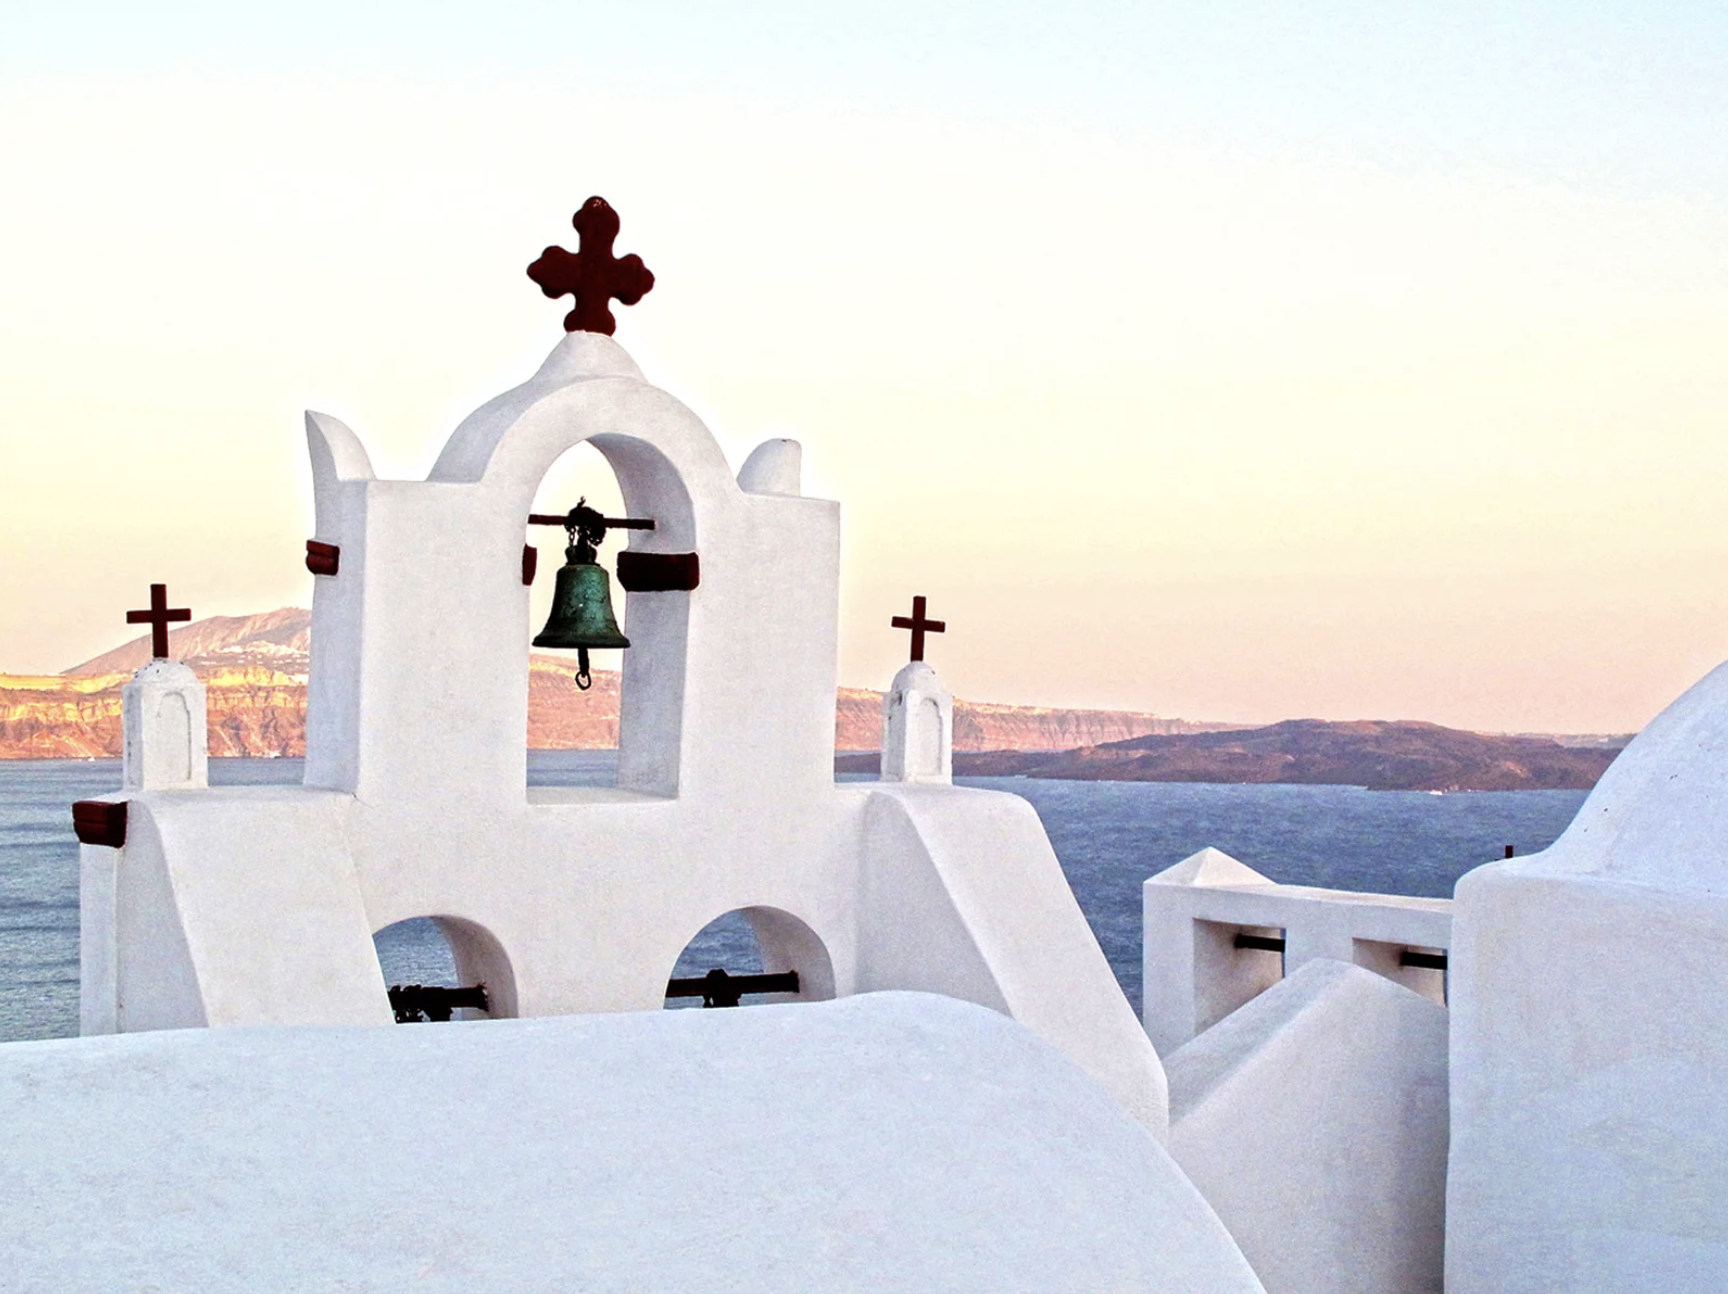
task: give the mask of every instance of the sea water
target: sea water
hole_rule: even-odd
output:
[[[1566,828],[1586,795],[1576,791],[1473,793],[1370,792],[1350,787],[1084,782],[1007,778],[960,778],[960,784],[1020,794],[1036,808],[1083,911],[1127,997],[1139,1010],[1141,987],[1141,883],[1208,844],[1221,849],[1278,882],[1444,898],[1459,876],[1514,846],[1519,855],[1544,848]],[[70,803],[119,788],[119,761],[0,761],[0,1040],[74,1036],[78,1025],[78,848],[70,826]],[[432,921],[414,920],[381,931],[376,941],[386,983],[455,984],[449,950]],[[673,973],[695,976],[716,965],[741,974],[761,968],[747,923],[735,914],[720,917],[692,940]],[[609,785],[616,765],[613,752],[536,752],[529,753],[530,785]],[[301,760],[212,759],[209,772],[214,785],[299,783]]]

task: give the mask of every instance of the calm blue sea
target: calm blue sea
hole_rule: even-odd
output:
[[[1584,799],[1584,792],[1428,793],[1369,792],[1354,788],[1041,781],[1021,778],[969,778],[961,783],[1020,794],[1038,810],[1074,891],[1128,998],[1140,1009],[1140,882],[1204,846],[1215,845],[1276,880],[1289,883],[1426,896],[1449,896],[1458,877],[1513,845],[1520,854],[1544,848],[1563,831]],[[76,1035],[78,1012],[78,847],[70,828],[70,803],[119,787],[119,761],[0,761],[0,1041]],[[432,923],[414,920],[379,933],[377,941],[387,983],[455,983],[448,951]],[[694,976],[717,964],[738,972],[759,969],[753,937],[741,917],[719,918],[687,948],[676,973]],[[529,782],[535,785],[607,785],[612,781],[612,752],[531,752]],[[221,759],[209,763],[215,784],[298,783],[301,761]]]

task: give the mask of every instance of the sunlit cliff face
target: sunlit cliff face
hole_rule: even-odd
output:
[[[171,653],[192,667],[207,687],[210,749],[217,756],[298,756],[304,753],[304,720],[309,662],[310,613],[299,607],[255,615],[201,620],[171,634]],[[117,757],[121,751],[121,687],[148,658],[148,638],[137,638],[57,676],[0,675],[0,759]],[[1167,719],[1144,714],[1023,707],[961,701],[954,721],[958,750],[1063,750],[1183,727]],[[593,689],[580,693],[573,685],[569,660],[560,656],[531,652],[525,742],[530,749],[613,749],[619,742],[620,675],[614,670],[595,670]],[[841,688],[837,696],[836,750],[877,750],[882,734],[882,697],[878,691]]]

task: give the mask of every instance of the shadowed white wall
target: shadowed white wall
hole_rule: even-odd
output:
[[[1718,667],[1665,710],[1610,767],[1563,836],[1544,852],[1477,868],[1457,885],[1452,970],[1452,1127],[1447,1274],[1451,1294],[1529,1294],[1561,1288],[1585,1294],[1645,1288],[1696,1294],[1720,1289],[1728,1261],[1728,1110],[1721,1077],[1728,1069],[1728,1000],[1721,985],[1728,940],[1728,667]]]
[[[1370,971],[1339,961],[1317,958],[1165,1058],[1171,1093],[1171,1153],[1225,1222],[1270,1294],[1434,1294],[1442,1288],[1447,1150],[1447,1012]]]

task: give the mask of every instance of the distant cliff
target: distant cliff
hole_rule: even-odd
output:
[[[1332,784],[1361,786],[1376,790],[1483,791],[1590,788],[1625,744],[1563,745],[1550,737],[1480,735],[1421,722],[1293,720],[1259,728],[1139,737],[1055,753],[1012,751],[955,755],[956,773],[1080,780]]]
[[[209,618],[170,632],[170,654],[191,666],[208,687],[210,748],[212,755],[302,755],[310,639],[310,613],[296,607],[258,615]],[[0,759],[116,757],[121,749],[120,688],[149,657],[148,636],[143,636],[55,676],[0,676]],[[1141,713],[1014,706],[956,702],[956,747],[968,751],[1007,749],[1052,751],[1157,733],[1202,731],[1215,727]],[[574,687],[571,659],[532,653],[526,744],[541,749],[598,749],[618,744],[619,675],[595,670],[593,688],[584,694]],[[837,749],[870,750],[880,744],[880,692],[841,688],[837,696]]]

